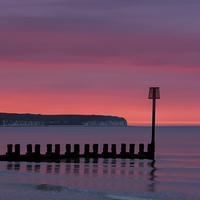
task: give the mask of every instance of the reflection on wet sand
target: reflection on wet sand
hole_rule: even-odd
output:
[[[34,172],[36,173],[40,173],[40,165],[38,164],[36,164],[34,168]]]
[[[76,158],[78,159],[68,159],[63,162],[53,163],[55,162],[41,163],[37,163],[31,162],[27,163],[13,162],[8,162],[6,168],[8,170],[18,171],[22,171],[31,173],[54,174],[65,174],[69,176],[73,176],[73,175],[77,176],[96,177],[107,177],[118,178],[120,175],[120,178],[127,179],[148,180],[151,182],[147,186],[148,191],[155,191],[156,178],[155,171],[156,173],[155,161],[145,162],[141,159],[138,163],[133,159],[107,159],[109,158],[102,159],[94,158],[96,159],[90,158],[82,159]]]
[[[32,172],[32,166],[34,165],[27,164],[26,169],[27,172]]]
[[[149,189],[148,190],[152,192],[155,192],[155,187],[156,183],[155,179],[156,179],[155,171],[156,173],[155,161],[151,161],[153,162],[148,163],[148,166],[152,168],[152,171],[151,169],[149,176],[149,180],[152,182],[148,185]]]
[[[60,164],[56,164],[55,167],[55,174],[59,174],[60,172]]]

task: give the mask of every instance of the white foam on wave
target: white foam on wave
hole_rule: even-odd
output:
[[[110,194],[106,196],[109,198],[115,200],[153,200],[151,199],[143,198],[133,197],[129,197],[118,195],[116,195]]]

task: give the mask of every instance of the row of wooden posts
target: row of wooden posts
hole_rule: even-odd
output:
[[[52,148],[52,144],[48,144],[46,145],[47,149],[46,153],[42,155],[40,151],[41,145],[39,144],[35,144],[35,151],[33,152],[32,148],[32,144],[27,144],[27,153],[23,155],[20,154],[20,144],[15,144],[14,147],[14,153],[13,150],[13,145],[8,143],[7,148],[7,153],[4,155],[0,157],[1,160],[17,160],[45,159],[55,159],[68,158],[85,157],[89,157],[93,158],[97,157],[110,158],[144,158],[151,159],[152,151],[151,144],[148,144],[147,151],[146,153],[144,150],[144,145],[143,143],[139,144],[139,151],[137,155],[135,152],[135,144],[129,144],[129,150],[127,153],[126,148],[126,144],[122,142],[121,147],[121,151],[118,155],[116,149],[116,144],[112,144],[111,147],[111,151],[108,150],[108,144],[103,144],[103,149],[102,153],[98,154],[98,149],[99,145],[97,144],[93,144],[93,150],[94,151],[90,152],[90,145],[85,143],[84,148],[84,153],[80,155],[80,145],[78,144],[74,144],[74,150],[72,153],[71,148],[71,144],[66,144],[65,149],[66,147],[66,151],[65,154],[60,154],[60,144],[55,144],[55,150],[53,153]]]

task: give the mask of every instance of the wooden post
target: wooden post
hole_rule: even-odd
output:
[[[47,149],[46,155],[51,155],[52,153],[52,144],[48,144],[46,145]]]
[[[116,144],[112,144],[111,148],[112,156],[116,156]]]
[[[71,152],[71,145],[70,144],[66,144],[66,154],[70,154]]]
[[[35,154],[36,156],[40,156],[40,144],[35,144]]]
[[[130,144],[129,147],[130,158],[134,158],[135,144]]]
[[[12,144],[8,144],[7,147],[7,153],[5,154],[12,154],[12,150],[13,146]]]
[[[147,150],[148,156],[150,159],[152,155],[152,146],[151,148],[152,144],[148,144]]]
[[[84,151],[85,156],[86,155],[89,154],[90,145],[89,144],[85,144]]]
[[[144,152],[144,145],[145,144],[141,143],[139,145],[139,154],[143,154]]]
[[[55,154],[56,156],[60,156],[60,144],[55,144]]]
[[[127,144],[123,143],[121,145],[121,154],[124,154],[122,155],[126,154],[126,145]]]
[[[93,144],[93,153],[96,157],[98,154],[98,144]]]
[[[15,144],[15,155],[18,156],[20,155],[20,144]]]
[[[80,152],[80,145],[78,144],[74,144],[74,152],[75,156],[78,156]]]
[[[31,154],[32,152],[32,144],[27,144],[27,154]]]
[[[101,154],[108,154],[108,144],[103,144],[103,153]]]

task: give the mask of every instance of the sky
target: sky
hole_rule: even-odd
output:
[[[156,125],[200,125],[200,0],[150,0],[108,0],[36,0],[32,1],[18,0],[1,0],[0,6],[0,112],[15,113],[56,114],[83,114],[110,115],[124,117],[130,125],[151,125],[152,100],[148,99],[149,87],[160,87],[160,94],[161,98],[156,101]]]

